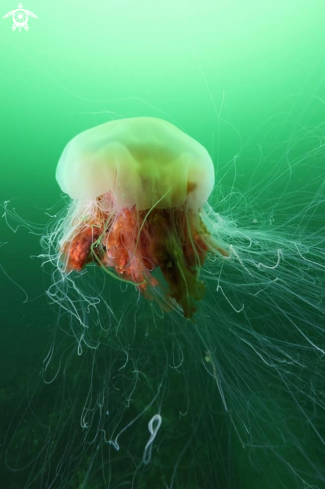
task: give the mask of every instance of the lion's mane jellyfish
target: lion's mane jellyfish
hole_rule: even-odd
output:
[[[6,464],[15,473],[15,487],[69,488],[76,487],[183,488],[325,488],[324,458],[325,368],[324,292],[325,254],[325,191],[324,168],[325,127],[288,122],[289,132],[281,133],[288,123],[271,120],[262,130],[269,135],[255,151],[255,142],[235,152],[228,140],[230,159],[216,154],[217,185],[214,185],[214,166],[208,152],[197,142],[171,124],[157,118],[141,117],[109,122],[82,133],[68,143],[58,164],[56,177],[69,205],[50,208],[51,225],[32,227],[5,204],[3,216],[14,231],[23,226],[41,237],[43,267],[51,272],[47,297],[58,306],[49,353],[43,363],[44,386],[28,386],[28,408],[19,408],[5,440]],[[132,286],[108,287],[107,274]],[[204,307],[196,307],[204,295]]]
[[[146,298],[157,300],[165,310],[181,307],[185,317],[191,318],[196,309],[195,302],[203,298],[205,287],[200,278],[200,271],[209,252],[228,257],[228,252],[209,232],[202,210],[214,186],[214,169],[212,160],[204,147],[170,123],[160,119],[147,117],[139,117],[108,122],[88,130],[78,135],[69,142],[64,150],[57,167],[56,177],[61,189],[71,197],[72,203],[63,224],[63,236],[60,242],[61,258],[65,271],[82,270],[87,264],[94,262],[121,280],[133,283]]]

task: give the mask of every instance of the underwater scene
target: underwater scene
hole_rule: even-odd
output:
[[[316,489],[325,488],[325,34],[323,26],[325,7],[321,2],[286,1],[261,4],[256,1],[169,0],[159,3],[144,0],[44,3],[37,0],[25,4],[5,1],[1,18],[0,218],[0,486],[6,489]]]

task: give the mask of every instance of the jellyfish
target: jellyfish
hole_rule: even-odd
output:
[[[234,158],[220,168],[202,145],[165,120],[143,117],[108,122],[77,135],[65,148],[57,166],[56,178],[63,192],[63,209],[50,213],[50,224],[32,228],[6,203],[2,217],[41,236],[42,262],[51,280],[46,294],[57,307],[51,344],[42,369],[44,386],[40,383],[15,416],[5,443],[6,463],[26,488],[39,481],[40,487],[119,487],[146,488],[161,485],[169,489],[208,487],[238,488],[323,487],[325,481],[324,464],[324,332],[325,228],[321,217],[325,213],[324,146],[317,137],[310,142],[310,126],[280,137],[278,119],[275,125],[275,141],[266,157],[259,150],[257,159],[249,152],[249,164],[242,164],[247,184],[242,191]],[[297,172],[304,176],[295,189],[290,183]],[[234,179],[228,186],[224,176],[233,171]],[[45,399],[49,406],[45,411],[40,399]]]
[[[202,299],[206,288],[200,277],[200,271],[209,253],[228,256],[229,252],[211,235],[203,214],[203,210],[214,186],[215,179],[213,162],[206,149],[198,142],[167,121],[150,117],[136,117],[127,119],[111,121],[85,131],[73,138],[66,146],[57,166],[56,177],[62,191],[70,196],[72,203],[63,225],[64,230],[60,245],[65,271],[82,270],[87,264],[95,262],[108,273],[123,281],[131,283],[146,297],[156,301],[166,310],[180,308],[186,318],[191,318],[196,310],[196,302]]]

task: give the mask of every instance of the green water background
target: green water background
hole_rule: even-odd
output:
[[[23,7],[34,12],[39,18],[29,18],[29,31],[11,31],[12,17],[0,20],[0,86],[1,90],[0,133],[0,201],[8,201],[25,220],[45,224],[52,207],[61,197],[54,176],[56,164],[66,142],[82,130],[114,118],[146,115],[166,118],[206,146],[220,172],[246,141],[268,144],[268,133],[263,131],[263,124],[271,117],[284,111],[300,124],[316,126],[322,122],[324,93],[325,4],[322,0],[308,2],[297,0],[265,2],[251,1],[146,1],[44,2],[32,0]],[[47,352],[56,312],[49,306],[43,292],[49,282],[35,256],[40,253],[39,237],[22,228],[14,233],[0,220],[0,289],[0,351],[1,373],[0,392],[2,433],[8,423],[15,408],[24,397],[29,379],[38,373],[41,361]],[[259,184],[249,181],[257,159],[255,150],[237,176],[238,187]],[[1,17],[16,7],[15,1],[1,1]],[[308,177],[305,173],[296,175],[297,182]],[[9,481],[11,476],[4,470],[4,480]],[[27,294],[32,302],[24,303]]]

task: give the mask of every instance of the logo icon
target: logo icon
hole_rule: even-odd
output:
[[[20,32],[23,27],[27,32],[29,29],[29,27],[27,23],[28,21],[28,15],[37,19],[38,17],[32,12],[23,8],[23,4],[19,3],[18,8],[7,13],[3,18],[3,19],[8,17],[13,16],[13,21],[12,30],[15,31],[18,27]]]

